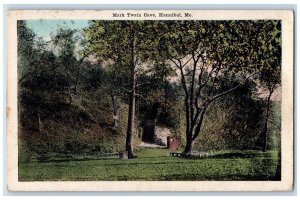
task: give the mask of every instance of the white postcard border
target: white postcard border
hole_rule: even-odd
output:
[[[9,191],[289,191],[293,190],[294,171],[293,162],[293,85],[294,46],[293,36],[294,32],[293,27],[293,12],[289,10],[98,10],[36,10],[17,10],[15,11],[8,11],[7,20],[7,108],[7,186]],[[282,20],[282,116],[282,166],[281,181],[54,181],[18,182],[18,131],[17,98],[17,20],[28,20],[30,19],[91,19],[114,20],[248,20],[269,19]],[[144,17],[144,13],[154,13],[158,16],[160,12],[167,13],[183,13],[183,17],[148,17]],[[112,13],[140,13],[143,17],[113,17]],[[192,17],[184,17],[184,13],[191,13]]]

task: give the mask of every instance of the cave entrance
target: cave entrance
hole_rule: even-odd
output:
[[[143,132],[142,139],[143,142],[147,142],[154,143],[155,127],[155,120],[147,120],[143,128]]]

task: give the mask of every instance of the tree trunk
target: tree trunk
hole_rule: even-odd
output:
[[[183,153],[190,154],[192,152],[193,148],[193,146],[197,137],[199,136],[201,129],[203,123],[204,117],[207,107],[203,107],[205,108],[200,112],[199,116],[199,120],[198,123],[195,123],[196,120],[194,118],[190,126],[191,128],[189,129],[191,130],[186,133],[187,139],[185,148],[183,152]],[[198,111],[199,113],[199,110]],[[192,132],[193,131],[195,132]]]
[[[114,123],[112,124],[114,124],[113,127],[114,129],[118,129],[119,128],[120,112],[120,106],[118,100],[117,101],[117,96],[113,95],[112,98],[113,114],[114,115],[113,118]]]
[[[268,120],[270,112],[269,109],[270,111],[270,102],[271,96],[273,92],[274,91],[270,91],[267,101],[267,108],[265,120],[263,134],[263,140],[264,138],[263,145],[263,151],[266,152],[267,150],[267,145],[268,139],[267,135],[268,129]]]
[[[193,148],[194,142],[192,139],[192,137],[188,137],[186,143],[185,149],[184,149],[183,153],[187,154],[191,154]]]
[[[38,123],[38,132],[42,131],[42,125],[43,127],[42,122],[39,109],[37,109],[37,117],[38,121],[37,119]]]
[[[135,157],[133,156],[132,141],[134,128],[135,110],[135,84],[136,78],[133,72],[131,79],[132,77],[132,90],[130,93],[129,105],[128,122],[127,131],[126,146],[126,150],[128,153],[128,157],[129,159]]]
[[[134,158],[132,144],[134,129],[135,109],[135,105],[136,85],[136,72],[135,67],[136,69],[135,62],[135,51],[134,53],[135,47],[135,45],[134,30],[132,26],[131,31],[131,89],[129,99],[129,103],[128,122],[127,129],[126,146],[126,150],[128,154],[128,159]]]

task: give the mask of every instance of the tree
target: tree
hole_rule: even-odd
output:
[[[281,83],[281,77],[280,79],[281,73],[281,21],[270,21],[264,25],[266,32],[260,37],[264,37],[265,42],[261,50],[264,58],[263,68],[259,78],[261,83],[263,87],[267,89],[268,93],[266,98],[267,104],[265,118],[264,127],[262,132],[263,136],[263,145],[262,147],[263,151],[267,151],[268,137],[268,121],[270,116],[270,112],[271,100],[272,95],[276,89]]]
[[[134,158],[133,151],[132,142],[135,126],[136,94],[137,82],[138,75],[142,69],[142,65],[148,58],[147,54],[149,53],[148,47],[151,42],[147,37],[148,29],[152,24],[144,21],[91,21],[89,27],[84,31],[88,42],[87,48],[94,52],[98,59],[104,63],[108,64],[109,63],[122,70],[127,71],[130,75],[130,80],[129,89],[126,89],[128,93],[128,102],[129,106],[127,132],[125,149],[128,153],[128,158]]]
[[[53,51],[57,54],[56,64],[53,70],[55,81],[56,87],[61,87],[60,90],[67,93],[69,104],[73,103],[73,93],[75,92],[75,88],[77,88],[77,84],[79,77],[78,77],[80,73],[78,73],[79,69],[79,66],[75,56],[75,51],[76,45],[74,35],[76,32],[76,30],[68,28],[59,28],[55,34],[52,38],[52,40],[54,47]],[[57,82],[59,78],[64,81],[59,84]]]
[[[21,124],[31,128],[30,123],[26,123],[25,119],[29,116],[35,116],[36,121],[32,124],[36,124],[34,129],[39,132],[42,130],[42,111],[45,106],[45,90],[51,87],[51,81],[49,75],[49,70],[52,66],[54,58],[54,54],[46,50],[46,43],[40,39],[36,38],[36,36],[33,31],[28,28],[25,21],[18,21],[18,86],[19,93],[18,91],[19,109],[21,117],[20,120]]]
[[[27,27],[26,22],[27,21],[19,20],[17,24],[17,28],[18,32],[17,34],[18,38],[18,44],[17,48],[18,52],[18,75],[19,73],[18,79],[19,77],[18,82],[20,83],[26,78],[31,74],[27,72],[30,70],[29,69],[32,65],[32,60],[34,56],[33,49],[34,51],[34,44],[36,36],[32,30]]]
[[[259,34],[263,34],[267,31],[263,21],[256,22],[254,21],[180,21],[167,24],[169,33],[162,36],[161,40],[166,46],[165,50],[168,58],[177,69],[180,76],[180,81],[185,95],[184,106],[185,104],[186,138],[186,144],[183,153],[190,153],[196,139],[200,133],[207,108],[216,100],[234,91],[245,83],[248,79],[252,79],[260,72],[263,67],[263,60],[262,56],[263,52],[259,52],[265,42],[265,38],[259,37]],[[220,89],[220,80],[226,80],[235,84],[233,87]]]

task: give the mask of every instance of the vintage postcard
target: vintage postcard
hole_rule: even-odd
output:
[[[9,191],[292,191],[294,178],[293,153],[293,70],[294,41],[293,12],[289,10],[89,10],[22,10],[9,10],[7,17],[7,184]]]

